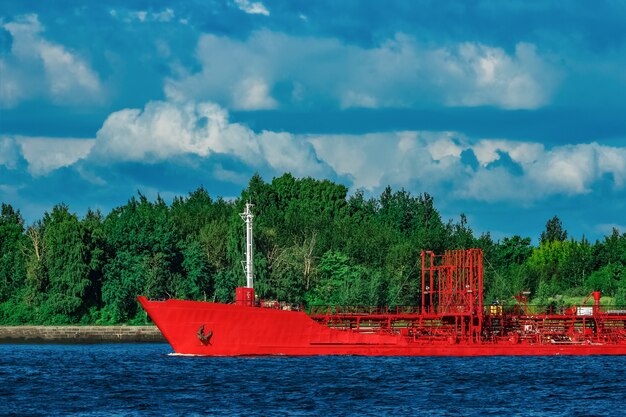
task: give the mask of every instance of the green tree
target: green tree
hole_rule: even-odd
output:
[[[614,227],[611,234],[607,236],[605,236],[603,240],[596,243],[593,248],[594,265],[594,269],[598,269],[605,265],[615,263],[620,263],[626,266],[626,233],[622,234]]]
[[[303,300],[303,294],[315,285],[318,276],[317,267],[317,259],[314,255],[314,250],[316,243],[316,234],[312,233],[310,237],[306,238],[301,242],[294,242],[291,246],[278,250],[272,259],[268,280],[266,287],[263,292],[267,294],[274,294],[279,299],[292,302],[301,303]]]
[[[468,224],[467,218],[465,214],[461,214],[460,217],[459,222],[455,224],[450,223],[449,228],[451,231],[450,241],[449,246],[454,249],[469,249],[475,246],[475,241],[472,230]]]
[[[547,221],[545,231],[542,232],[540,238],[540,243],[546,242],[559,241],[565,241],[567,238],[567,231],[563,229],[562,221],[555,215],[554,217]]]
[[[103,271],[106,260],[106,238],[102,222],[103,222],[102,214],[98,211],[89,210],[81,222],[82,234],[85,247],[85,261],[88,266],[88,278],[89,284],[85,291],[83,298],[83,304],[88,313],[82,320],[83,323],[94,323],[98,318],[98,312],[102,307],[102,291]]]
[[[411,194],[403,189],[393,193],[391,187],[387,186],[380,196],[380,204],[379,217],[383,223],[404,234],[409,235],[413,229],[418,215],[418,204],[415,198],[412,197]]]
[[[69,208],[62,204],[54,207],[52,211],[44,216],[44,226],[43,245],[46,249],[43,256],[47,277],[46,298],[42,312],[46,320],[61,323],[78,321],[85,312],[83,298],[90,283],[88,278],[89,270],[87,248],[85,244],[83,230],[77,216],[69,212]]]
[[[532,255],[533,251],[530,237],[523,238],[519,235],[515,235],[510,238],[506,237],[501,241],[499,242],[497,250],[496,261],[498,265],[505,265],[503,266],[514,264],[521,265]]]
[[[413,305],[419,297],[419,291],[421,291],[421,249],[414,245],[410,241],[406,240],[397,243],[390,247],[386,259],[384,271],[388,282],[386,286],[387,290],[387,304],[392,305]]]
[[[221,269],[222,265],[221,263],[212,262],[200,241],[189,238],[183,243],[182,250],[183,259],[182,266],[184,271],[184,275],[179,275],[176,284],[175,292],[177,297],[208,301],[207,298],[212,296],[214,290],[213,277],[216,271]]]
[[[43,221],[39,220],[26,229],[27,241],[24,246],[25,259],[26,265],[26,276],[23,294],[23,299],[26,306],[34,308],[42,304],[48,284],[48,277],[44,257],[46,253],[46,247],[44,241],[45,226]]]
[[[104,282],[102,288],[102,298],[104,305],[100,315],[100,323],[116,323],[125,322],[135,317],[137,310],[135,299],[136,296],[144,293],[145,284],[144,281],[145,277],[142,263],[142,259],[138,257],[126,250],[120,250],[116,252],[114,257],[108,261],[104,268]],[[146,297],[152,294],[145,293]]]
[[[484,253],[485,277],[485,297],[486,301],[490,301],[494,299],[501,300],[510,300],[513,295],[517,295],[521,291],[534,290],[537,283],[538,279],[532,280],[533,272],[529,272],[527,261],[533,253],[533,249],[530,237],[524,238],[517,235],[504,238]],[[534,277],[540,275],[539,271],[534,271]]]
[[[449,239],[449,231],[446,227],[441,218],[440,213],[435,209],[433,197],[426,193],[422,193],[417,198],[417,216],[414,223],[411,238],[414,243],[418,248],[426,250],[431,250],[437,253],[441,253],[447,246],[447,242]]]
[[[620,263],[612,263],[604,266],[600,269],[591,273],[587,278],[585,282],[585,288],[586,292],[597,291],[601,291],[604,295],[613,296],[621,289],[622,281],[626,282],[626,268]]]
[[[107,216],[103,224],[107,239],[108,261],[104,268],[102,291],[102,300],[105,305],[103,311],[103,321],[114,322],[126,321],[135,318],[138,312],[137,295],[145,295],[151,298],[163,298],[175,296],[175,282],[181,279],[178,274],[182,273],[182,256],[179,249],[177,234],[168,207],[160,197],[152,204],[145,196],[139,194],[139,200],[133,198],[124,206],[114,210]]]
[[[15,298],[24,285],[26,276],[25,261],[22,249],[26,243],[24,240],[24,221],[19,211],[15,211],[11,205],[2,203],[0,214],[0,303],[4,302],[11,298]]]
[[[351,264],[349,258],[340,252],[334,251],[328,251],[322,257],[318,266],[320,278],[313,289],[308,295],[308,301],[312,304],[339,305],[349,305],[354,304],[353,300],[357,299],[360,289],[358,288],[359,278],[361,272],[359,268]]]

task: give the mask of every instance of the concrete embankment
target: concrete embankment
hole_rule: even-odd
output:
[[[78,344],[105,343],[118,343],[165,342],[164,338],[156,326],[0,326],[0,343],[21,343],[25,344],[32,343],[55,343]]]

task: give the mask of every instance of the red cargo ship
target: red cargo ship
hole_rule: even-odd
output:
[[[251,204],[242,215],[247,224],[246,257],[245,269],[248,287],[237,288],[235,304],[216,303],[180,300],[150,301],[143,296],[138,298],[141,304],[161,331],[176,353],[214,356],[293,355],[449,356],[540,355],[626,355],[626,310],[605,308],[600,303],[601,293],[593,292],[582,305],[555,311],[551,309],[527,306],[525,294],[516,295],[517,306],[483,305],[483,262],[481,249],[447,251],[439,257],[431,252],[422,252],[421,305],[413,307],[376,308],[338,307],[313,307],[310,313],[292,310],[280,303],[255,302],[253,285]],[[593,305],[586,305],[593,297]]]

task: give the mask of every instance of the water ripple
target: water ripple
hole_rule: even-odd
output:
[[[83,415],[90,416],[131,415],[236,415],[257,416],[278,415],[301,416],[333,415],[341,416],[419,415],[440,416],[584,416],[615,416],[623,413],[624,401],[622,375],[626,365],[626,357],[493,357],[489,358],[321,357],[294,358],[286,357],[220,358],[172,356],[168,345],[161,344],[115,345],[0,345],[0,415]]]

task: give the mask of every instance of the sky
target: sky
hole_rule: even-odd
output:
[[[0,200],[19,209],[29,224],[61,202],[82,217],[89,208],[107,213],[139,192],[151,198],[183,196],[202,186],[214,197],[237,198],[255,172],[268,181],[289,171],[295,176],[328,179],[377,198],[385,187],[431,194],[443,218],[457,220],[463,212],[475,233],[489,232],[496,240],[517,234],[537,240],[548,219],[557,214],[573,238],[600,239],[614,228],[626,233],[626,1],[485,1],[251,0],[54,2],[6,0],[0,6]]]

